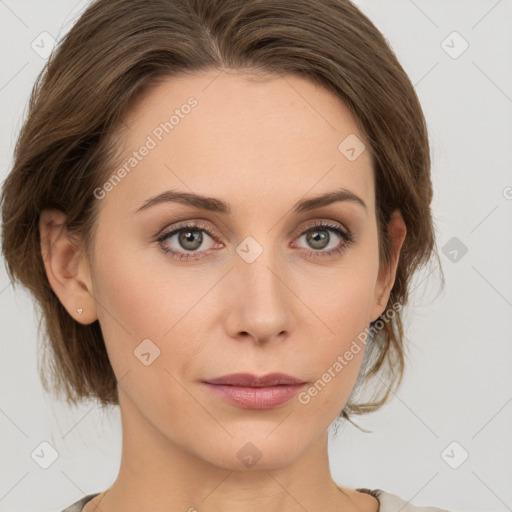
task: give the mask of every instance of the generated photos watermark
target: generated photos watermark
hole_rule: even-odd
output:
[[[164,138],[168,134],[189,114],[190,114],[193,108],[197,107],[198,103],[197,98],[189,97],[186,103],[175,109],[173,114],[167,120],[162,122],[152,130],[138,150],[133,152],[131,156],[120,166],[102,186],[95,189],[93,193],[96,199],[100,200],[105,198],[106,194],[115,188],[127,174],[129,174]]]
[[[384,326],[387,323],[395,317],[396,313],[402,310],[402,304],[396,302],[377,320],[373,326],[367,327],[358,334],[357,338],[353,340],[350,348],[337,358],[333,363],[316,382],[298,395],[298,400],[301,404],[305,405],[309,404],[312,398],[316,396],[326,387],[328,383],[340,373],[359,352],[365,348],[367,339],[369,335],[373,336],[379,332]]]

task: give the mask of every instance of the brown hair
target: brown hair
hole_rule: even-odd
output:
[[[430,175],[430,154],[426,123],[413,86],[382,34],[362,12],[348,0],[126,0],[100,0],[92,3],[54,50],[32,89],[28,113],[15,147],[14,165],[4,184],[1,199],[3,230],[2,248],[12,282],[20,281],[34,296],[41,309],[39,330],[44,319],[45,334],[39,373],[46,392],[51,389],[64,396],[68,404],[76,404],[84,398],[97,398],[102,406],[118,404],[117,381],[109,361],[99,322],[83,325],[75,321],[64,308],[48,282],[41,253],[38,219],[42,209],[55,208],[67,214],[66,228],[83,243],[89,258],[99,209],[94,190],[107,180],[115,161],[117,145],[115,135],[129,109],[160,80],[186,73],[220,69],[250,70],[299,75],[324,86],[348,106],[364,133],[374,164],[380,264],[388,264],[392,245],[386,229],[392,211],[400,209],[407,229],[388,306],[407,303],[411,275],[435,253],[439,262],[430,205],[433,193]],[[350,415],[374,411],[386,402],[393,388],[401,384],[404,368],[404,330],[399,310],[368,343],[363,364],[355,389],[340,415],[350,421]],[[380,385],[372,400],[356,404],[354,396],[360,384],[379,374],[385,374],[386,385]]]

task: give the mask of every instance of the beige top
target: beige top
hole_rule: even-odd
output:
[[[445,509],[434,507],[421,507],[412,505],[403,499],[395,495],[379,489],[372,490],[364,488],[358,488],[357,491],[364,492],[372,495],[379,500],[379,507],[378,512],[450,512]],[[85,504],[100,493],[86,495],[82,498],[60,512],[81,512]]]

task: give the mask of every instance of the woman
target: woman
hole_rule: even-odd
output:
[[[437,254],[430,205],[432,197],[428,137],[424,117],[412,84],[378,29],[349,1],[98,0],[86,10],[51,57],[32,94],[29,113],[16,148],[14,166],[2,189],[3,250],[11,277],[30,289],[40,305],[49,344],[48,362],[41,369],[42,383],[74,404],[91,397],[104,406],[120,405],[123,431],[123,450],[119,475],[105,492],[90,494],[64,509],[69,512],[164,510],[213,511],[441,511],[413,506],[385,490],[341,487],[330,477],[326,431],[333,422],[379,409],[402,379],[405,346],[400,311],[407,302],[409,281],[416,270]],[[391,385],[372,389],[373,377],[384,375]]]

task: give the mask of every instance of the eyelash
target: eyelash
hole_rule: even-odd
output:
[[[190,224],[186,224],[165,232],[155,240],[158,244],[163,252],[170,255],[174,258],[181,260],[197,260],[205,256],[215,249],[211,249],[199,252],[188,252],[177,251],[164,244],[165,240],[173,235],[185,230],[198,231],[205,231],[211,238],[215,240],[215,236],[210,230],[207,225],[200,223],[194,222]],[[349,230],[344,231],[337,225],[319,221],[316,222],[301,232],[298,237],[300,237],[318,227],[326,228],[327,231],[331,231],[340,237],[343,241],[336,247],[327,251],[319,250],[310,250],[309,256],[315,258],[333,257],[334,255],[341,254],[344,250],[352,245],[355,241],[355,236]],[[196,257],[195,254],[202,254]]]

